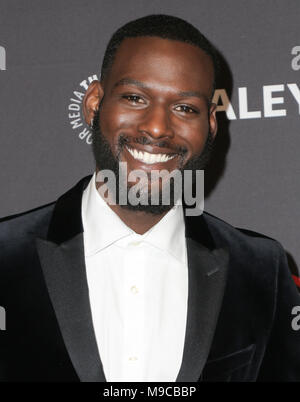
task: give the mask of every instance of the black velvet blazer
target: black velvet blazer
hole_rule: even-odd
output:
[[[188,257],[188,273],[189,285],[187,322],[183,358],[177,381],[300,381],[300,332],[292,329],[292,308],[300,304],[300,296],[292,280],[283,248],[278,242],[256,233],[235,228],[210,214],[205,213],[198,217],[186,217],[186,238]],[[6,330],[0,331],[0,381],[85,381],[102,382],[106,381],[95,337],[91,315],[85,267],[81,210],[82,192],[90,180],[90,176],[83,179],[55,202],[21,214],[2,219],[0,223],[0,305],[6,309]]]

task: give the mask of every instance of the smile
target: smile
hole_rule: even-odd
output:
[[[176,155],[158,154],[149,153],[144,151],[139,151],[135,149],[130,148],[126,146],[126,148],[133,158],[142,162],[146,164],[152,164],[166,162],[174,158],[175,158]]]

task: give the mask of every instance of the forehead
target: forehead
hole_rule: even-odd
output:
[[[160,85],[181,90],[198,90],[209,96],[211,92],[214,78],[213,64],[210,56],[196,46],[178,41],[153,37],[140,37],[136,38],[126,38],[121,44],[116,53],[114,61],[108,77],[108,82],[112,85],[120,79],[129,77],[153,85]]]

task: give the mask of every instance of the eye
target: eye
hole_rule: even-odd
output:
[[[136,105],[140,104],[140,105],[145,103],[145,101],[139,96],[138,95],[134,95],[130,94],[131,95],[122,95],[122,98],[127,100],[129,102],[134,105]]]
[[[187,105],[179,105],[175,107],[175,110],[179,112],[182,112],[186,114],[199,114],[199,112],[195,109]]]

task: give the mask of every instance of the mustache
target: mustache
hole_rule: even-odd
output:
[[[118,147],[120,152],[123,149],[125,145],[134,143],[142,145],[148,145],[163,148],[167,148],[171,150],[173,152],[181,156],[184,156],[188,151],[186,147],[173,144],[166,140],[156,141],[151,141],[151,139],[145,136],[135,137],[129,136],[123,133],[121,133],[118,139]]]
[[[189,150],[185,147],[170,143],[168,140],[155,141],[151,141],[149,137],[142,135],[138,137],[128,135],[122,132],[117,140],[118,156],[119,156],[123,149],[125,145],[132,143],[143,145],[147,145],[154,146],[162,148],[167,148],[169,149],[183,158]],[[95,112],[93,122],[92,129],[95,133],[100,132],[100,112],[104,97],[103,97],[100,103],[98,108]]]

